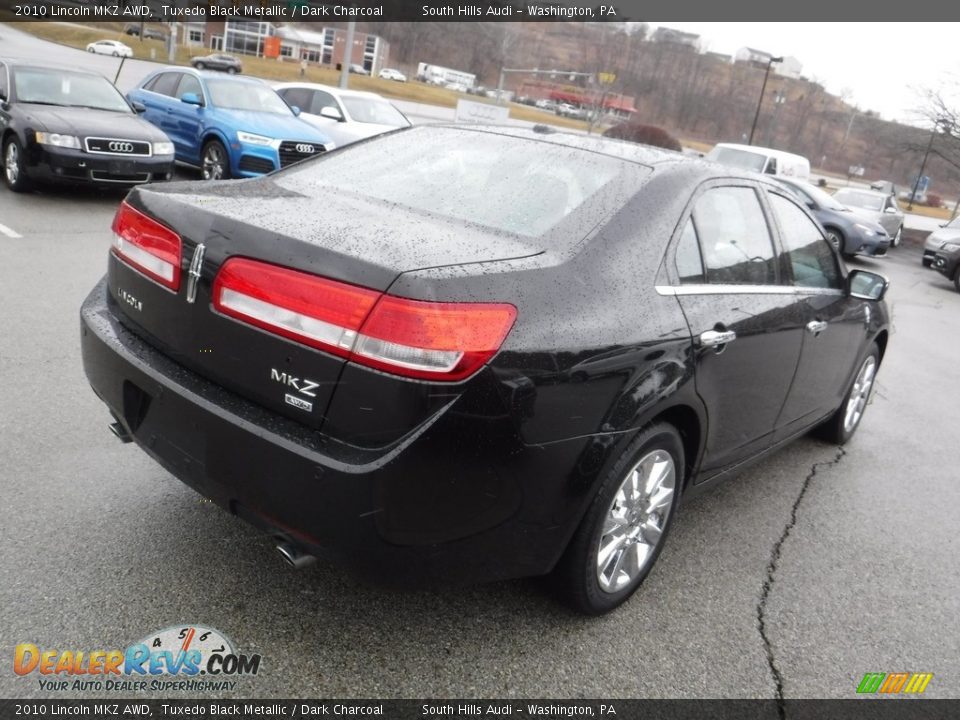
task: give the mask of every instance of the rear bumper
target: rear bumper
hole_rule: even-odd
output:
[[[331,554],[363,574],[400,584],[468,583],[540,574],[550,571],[573,531],[585,505],[591,478],[580,475],[580,458],[590,450],[587,437],[533,448],[520,443],[507,416],[480,417],[457,410],[455,400],[391,447],[373,452],[346,446],[246,400],[183,368],[136,336],[116,319],[105,281],[99,283],[80,310],[83,366],[93,388],[138,445],[169,472],[224,508],[277,537],[291,540],[309,551]]]
[[[46,147],[35,145],[28,154],[28,174],[33,179],[50,182],[103,184],[108,185],[130,185],[169,179],[174,171],[174,156],[128,158],[121,156],[106,156],[94,155],[77,150]]]

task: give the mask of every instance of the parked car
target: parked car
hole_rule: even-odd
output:
[[[199,70],[207,69],[221,71],[231,74],[237,74],[242,73],[242,64],[240,60],[232,55],[221,53],[216,53],[205,56],[200,56],[191,58],[190,63],[193,67]]]
[[[848,207],[856,214],[863,218],[879,224],[884,227],[891,239],[892,248],[899,246],[902,238],[902,230],[904,222],[904,215],[898,204],[895,195],[886,192],[853,188],[840,188],[833,196],[836,201]]]
[[[922,263],[924,267],[930,267],[933,263],[936,253],[948,244],[955,244],[960,243],[960,216],[945,224],[935,231],[929,234],[925,241],[923,250]]]
[[[260,79],[232,77],[180,67],[168,67],[153,72],[128,94],[130,101],[142,105],[146,119],[167,133],[174,144],[178,161],[200,168],[203,178],[209,180],[258,176],[329,150],[336,146],[329,137],[296,115],[275,91]]]
[[[102,40],[90,43],[86,46],[86,50],[91,53],[115,56],[120,57],[133,57],[133,49],[121,42],[113,40]]]
[[[370,71],[360,64],[350,64],[349,68],[349,72],[354,74],[365,75],[370,76]]]
[[[164,133],[139,117],[116,88],[104,77],[95,73],[22,61],[0,60],[0,139],[5,183],[14,192],[25,192],[37,181],[68,183],[88,183],[121,186],[170,179],[174,169],[174,147]]]
[[[708,160],[744,170],[807,181],[810,174],[810,164],[808,159],[799,155],[775,149],[758,146],[729,143],[719,143],[704,157]]]
[[[935,252],[932,262],[932,267],[943,275],[952,280],[957,291],[960,292],[960,240],[946,242]]]
[[[399,110],[383,97],[374,93],[348,90],[320,84],[294,82],[275,85],[277,92],[290,106],[298,108],[303,119],[316,126],[332,139],[338,147],[399,128],[409,127],[411,123]]]
[[[558,105],[555,101],[547,99],[540,99],[535,102],[535,107],[552,112],[556,111]]]
[[[794,193],[808,208],[824,229],[828,239],[839,252],[847,258],[856,255],[885,256],[890,246],[891,239],[884,228],[878,224],[865,219],[853,213],[850,209],[836,201],[835,197],[808,183],[784,177],[777,177],[779,182]]]
[[[401,82],[407,82],[407,76],[398,70],[391,68],[382,68],[378,74],[381,79],[386,79]]]
[[[896,196],[898,194],[897,187],[892,181],[880,180],[870,182],[870,188],[879,191]]]
[[[143,31],[143,38],[149,39],[167,40],[167,35],[164,31],[157,28],[148,27],[144,26]],[[137,22],[126,23],[124,30],[124,34],[135,36],[140,36],[141,23]]]
[[[83,365],[93,388],[114,415],[113,433],[137,444],[172,473],[217,503],[276,537],[280,553],[296,567],[321,548],[362,572],[418,583],[482,581],[555,572],[558,586],[580,611],[598,615],[624,602],[648,574],[681,507],[680,500],[815,427],[837,444],[851,440],[867,407],[890,330],[883,276],[845,268],[815,222],[784,188],[762,178],[622,141],[522,128],[426,125],[391,133],[248,183],[136,188],[119,208],[112,227],[119,238],[104,278],[81,308]]]

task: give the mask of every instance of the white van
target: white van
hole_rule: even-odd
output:
[[[809,160],[802,156],[770,148],[756,146],[727,143],[719,143],[706,155],[706,159],[737,168],[762,173],[789,177],[805,181],[809,180],[810,170]]]

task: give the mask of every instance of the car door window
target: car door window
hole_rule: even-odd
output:
[[[679,239],[675,254],[675,266],[678,278],[682,284],[691,284],[702,283],[704,278],[703,266],[698,239],[692,219],[688,218]]]
[[[309,112],[311,91],[305,88],[287,88],[279,90],[279,94],[290,107],[296,107]]]
[[[339,105],[334,97],[329,93],[322,91],[315,91],[313,97],[309,112],[313,114],[319,115],[324,107],[331,107],[342,113]]]
[[[817,225],[792,201],[778,194],[770,194],[768,196],[781,229],[784,250],[791,268],[794,284],[803,287],[841,289],[843,282],[835,253]]]
[[[144,89],[156,93],[173,97],[179,82],[181,74],[173,72],[166,72],[159,75],[147,84]]]
[[[192,93],[202,100],[203,98],[203,92],[202,87],[199,81],[195,76],[187,74],[182,74],[174,96],[178,99],[182,99],[185,94]]]
[[[758,198],[754,190],[748,187],[718,187],[706,190],[697,201],[692,215],[700,246],[708,283],[725,284],[768,285],[777,284],[775,256],[770,232]]]

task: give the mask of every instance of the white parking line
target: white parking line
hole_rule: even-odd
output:
[[[21,238],[22,236],[10,228],[0,223],[0,233],[1,233],[11,238]]]

